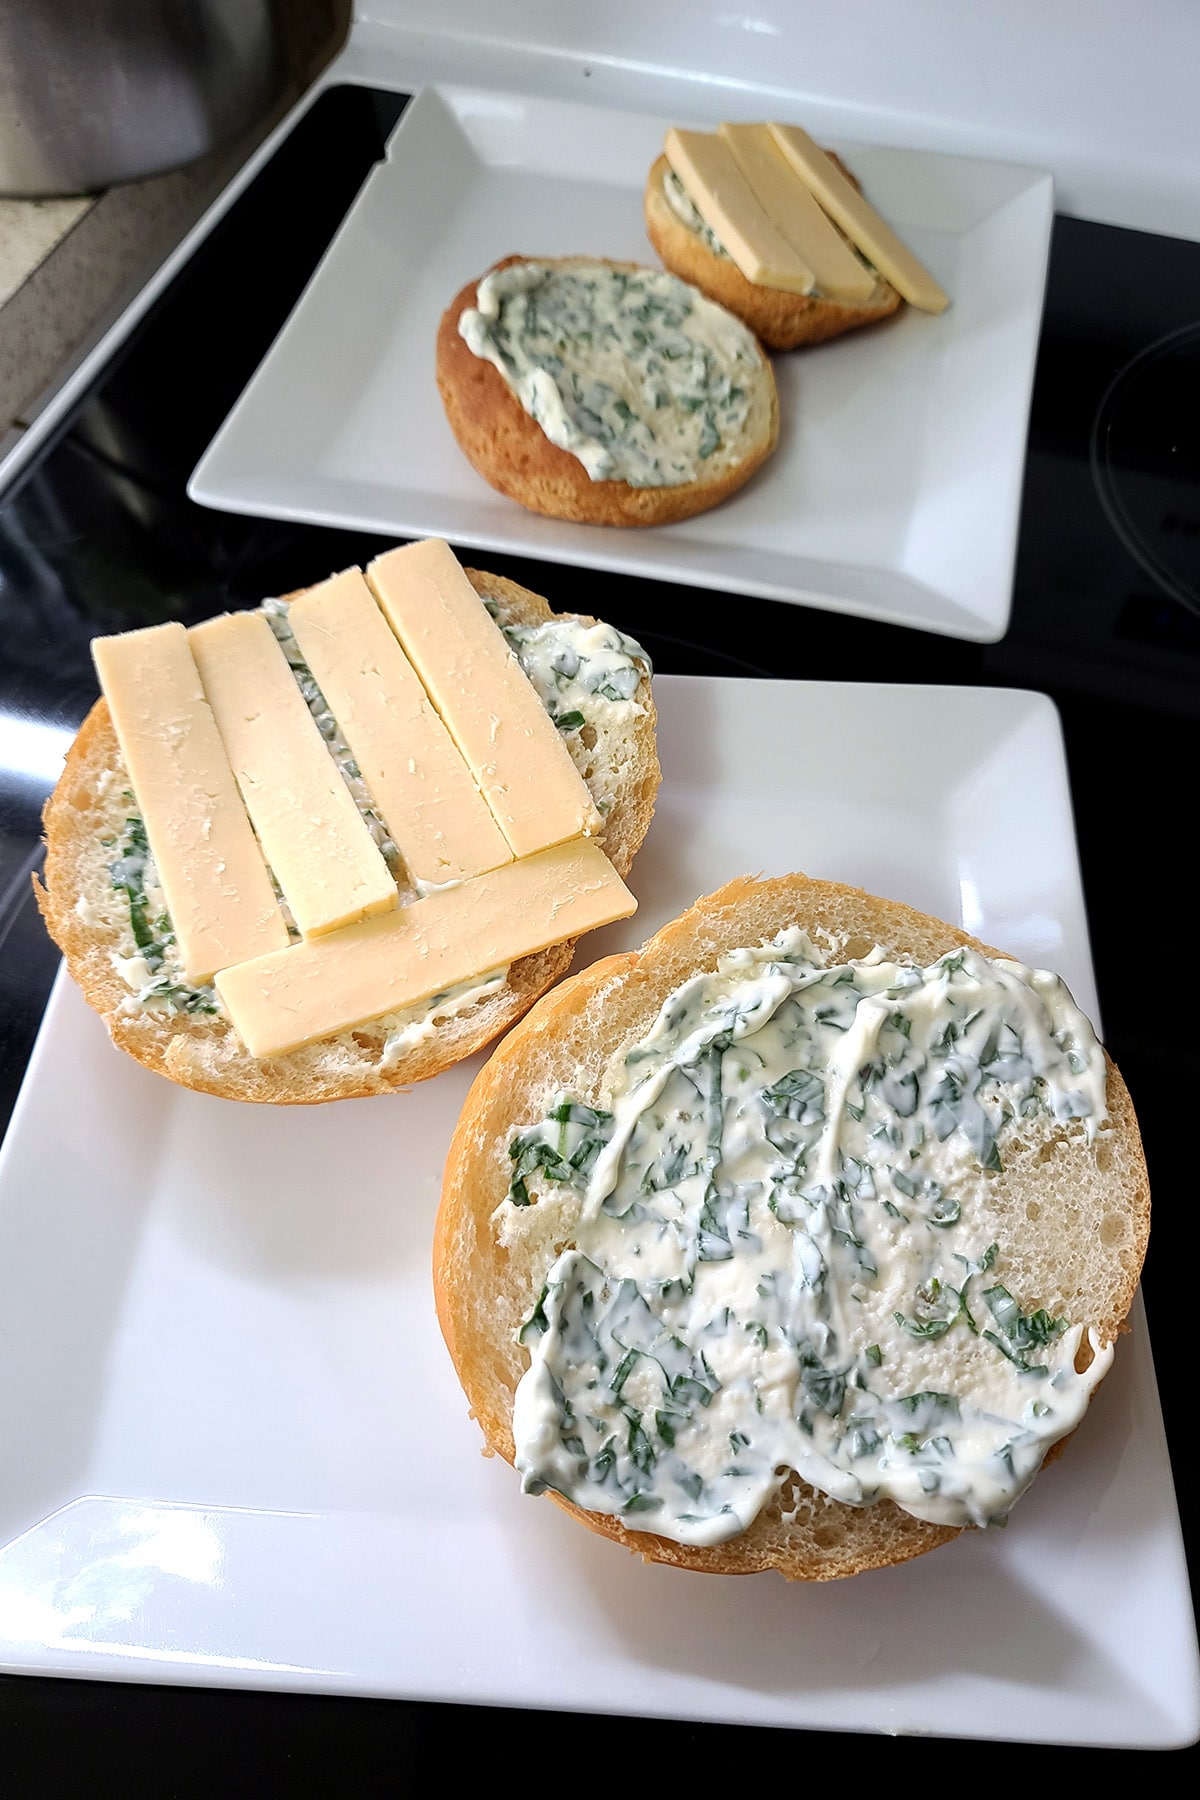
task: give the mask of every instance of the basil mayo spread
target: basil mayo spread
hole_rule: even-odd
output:
[[[601,817],[610,814],[617,795],[610,789],[616,773],[616,762],[592,756],[600,727],[620,730],[623,720],[645,711],[636,697],[642,678],[652,672],[649,658],[638,643],[602,621],[589,626],[566,618],[528,627],[498,620],[505,637],[554,723],[561,733],[574,763],[588,785]]]
[[[668,168],[664,174],[662,183],[664,196],[670,209],[684,226],[701,240],[714,255],[728,259],[729,254],[717,235],[705,221],[675,172]]]
[[[553,1488],[577,1504],[688,1545],[715,1545],[745,1529],[792,1469],[829,1497],[858,1506],[889,1496],[915,1517],[951,1526],[1002,1521],[1054,1442],[1075,1427],[1112,1354],[1089,1335],[1091,1365],[1076,1373],[1082,1330],[1006,1285],[1005,1220],[993,1192],[1012,1141],[1041,1119],[1094,1135],[1106,1124],[1104,1052],[1059,978],[962,948],[923,969],[888,960],[882,951],[829,967],[804,932],[791,927],[762,948],[735,951],[669,997],[649,1034],[622,1058],[602,1107],[566,1095],[512,1141],[512,1188],[496,1219],[502,1237],[519,1232],[538,1187],[577,1189],[578,1221],[520,1332],[532,1359],[515,1396],[516,1461],[527,1492]]]
[[[678,486],[698,479],[712,455],[734,450],[750,416],[755,382],[761,379],[762,355],[752,334],[742,323],[665,270],[624,271],[593,262],[559,265],[526,261],[492,273],[479,282],[476,306],[463,312],[458,329],[471,352],[493,364],[524,409],[553,443],[578,458],[592,480],[619,480],[635,487]]]

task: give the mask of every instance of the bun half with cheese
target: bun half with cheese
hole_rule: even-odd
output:
[[[513,255],[461,290],[443,315],[437,337],[437,381],[451,431],[473,467],[497,490],[535,512],[580,523],[653,527],[712,509],[745,485],[777,446],[778,399],[771,365],[747,326],[694,288],[660,270],[590,258],[530,259]]]
[[[1146,1168],[1129,1092],[1059,979],[1006,960],[951,925],[863,891],[797,876],[732,881],[659,931],[641,950],[594,964],[544,998],[498,1048],[472,1087],[450,1148],[435,1235],[434,1280],[441,1331],[486,1444],[581,1523],[650,1560],[717,1574],[777,1569],[790,1579],[824,1580],[901,1562],[948,1542],[965,1527],[1003,1521],[1042,1463],[1062,1448],[1107,1369],[1134,1297],[1150,1225]]]
[[[894,312],[902,299],[922,310],[939,314],[949,303],[948,295],[864,196],[858,182],[834,154],[825,151],[799,126],[776,123],[722,123],[716,134],[672,128],[666,135],[664,156],[653,166],[646,188],[644,208],[649,234],[664,261],[738,313],[772,348],[789,349],[821,341]]]
[[[741,318],[769,349],[784,351],[821,343],[890,316],[902,306],[901,296],[884,278],[876,276],[873,289],[866,299],[855,301],[837,299],[819,291],[800,293],[749,280],[695,209],[664,154],[652,165],[644,194],[644,213],[647,235],[665,267]],[[847,169],[847,178],[858,185]]]
[[[569,968],[579,931],[634,909],[623,883],[651,820],[659,778],[649,663],[634,641],[588,616],[554,613],[544,599],[498,576],[460,570],[445,545],[430,543],[391,553],[371,566],[396,587],[408,556],[479,615],[478,630],[499,646],[499,674],[541,719],[584,834],[554,847],[553,797],[515,719],[462,646],[452,647],[481,703],[479,729],[518,754],[515,765],[495,766],[534,835],[514,856],[497,827],[516,835],[500,800],[449,745],[454,768],[442,775],[418,731],[449,738],[410,666],[404,690],[374,686],[400,653],[359,572],[185,633],[178,625],[101,641],[121,656],[166,658],[158,686],[115,690],[132,721],[120,742],[108,699],[100,698],[84,723],[45,811],[46,865],[38,903],[72,975],[120,1048],[177,1083],[234,1100],[303,1104],[396,1091],[435,1074],[489,1043]],[[187,738],[212,742],[232,797],[222,810],[206,799],[219,780],[173,761]],[[389,1009],[386,996],[416,991],[405,959],[448,972],[438,991]],[[274,816],[255,798],[249,828],[229,768],[246,790],[279,783]],[[486,850],[466,866],[460,808],[471,800]],[[156,817],[161,857],[169,856],[171,830],[186,848],[173,888],[155,859]],[[331,792],[315,801],[300,785],[300,750]],[[163,771],[174,804],[203,810],[161,819]],[[147,794],[136,793],[121,742],[130,743]],[[180,665],[191,688],[179,702],[166,688]],[[256,1031],[272,1042],[307,1039],[279,1050],[247,1048]],[[340,639],[330,625],[345,602],[349,629]],[[511,951],[539,930],[543,946],[524,954]],[[248,719],[260,746],[232,737]],[[330,1005],[343,1008],[330,1030],[319,1025]],[[224,733],[228,765],[213,731],[213,716]],[[407,836],[419,814],[425,840]],[[146,812],[157,783],[160,815]],[[187,859],[216,843],[208,862]],[[242,642],[266,662],[245,662]]]

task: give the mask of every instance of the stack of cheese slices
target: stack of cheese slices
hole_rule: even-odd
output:
[[[740,316],[771,348],[788,349],[823,340],[890,314],[904,301],[935,314],[948,306],[948,296],[858,189],[857,181],[836,156],[821,149],[801,127],[782,123],[723,123],[716,133],[672,129],[650,176],[644,200],[648,232],[665,265]]]
[[[545,602],[498,578],[464,573],[446,544],[435,539],[401,548],[284,601],[185,628],[176,622],[93,642],[104,695],[82,730],[46,814],[47,864],[42,909],[73,973],[124,1049],[185,1085],[244,1099],[305,1102],[387,1090],[434,1073],[488,1041],[564,971],[578,935],[633,912],[636,901],[622,882],[650,819],[658,778],[648,666],[635,644],[595,620],[553,615]]]

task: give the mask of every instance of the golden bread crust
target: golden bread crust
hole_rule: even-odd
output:
[[[638,488],[621,481],[593,481],[578,458],[554,444],[522,406],[494,365],[471,351],[458,332],[461,315],[477,304],[478,281],[464,285],[442,317],[437,335],[436,366],[438,387],[452,432],[473,467],[494,488],[533,512],[582,523],[628,527],[661,525],[691,517],[719,505],[746,484],[776,447],[778,436],[778,399],[770,363],[763,357],[762,380],[768,398],[766,431],[749,445],[742,459],[707,479],[669,487]],[[535,259],[564,264],[587,262],[634,273],[638,265],[593,258]],[[533,259],[511,255],[496,263],[490,273]]]
[[[963,945],[999,955],[955,926],[850,887],[794,876],[770,880],[738,879],[699,901],[635,952],[605,960],[569,978],[537,1004],[496,1050],[470,1090],[447,1155],[433,1254],[435,1297],[442,1334],[488,1449],[513,1462],[512,1404],[529,1357],[515,1337],[557,1255],[571,1242],[569,1198],[555,1204],[543,1194],[521,1216],[522,1238],[502,1241],[493,1219],[508,1191],[511,1134],[543,1116],[546,1102],[562,1091],[599,1104],[605,1071],[616,1052],[646,1035],[669,993],[725,952],[767,940],[786,924],[830,933],[847,954],[863,954],[874,943],[923,963]],[[1149,1191],[1137,1122],[1125,1083],[1108,1062],[1108,1105],[1113,1126],[1100,1147],[1088,1146],[1082,1127],[1049,1126],[1005,1164],[1006,1206],[1027,1236],[1012,1259],[1014,1291],[1040,1295],[1052,1310],[1091,1324],[1104,1343],[1123,1330],[1138,1282],[1149,1229]],[[745,1533],[715,1548],[694,1548],[626,1528],[614,1517],[585,1512],[553,1494],[551,1498],[588,1527],[650,1560],[705,1572],[748,1573],[775,1567],[789,1579],[828,1580],[908,1560],[958,1536],[958,1528],[920,1522],[889,1501],[861,1509],[832,1501],[793,1475]],[[1026,1222],[1034,1204],[1046,1214],[1039,1229]],[[1054,1163],[1070,1156],[1071,1181]],[[545,1225],[536,1220],[538,1205],[548,1205]]]
[[[718,256],[678,218],[665,197],[662,182],[670,167],[665,155],[658,158],[650,171],[644,194],[644,214],[648,238],[667,268],[740,317],[771,350],[790,350],[827,341],[856,328],[876,322],[898,311],[902,297],[880,276],[871,300],[860,304],[777,290],[750,282],[731,258]],[[859,186],[847,169],[839,163],[847,177]]]

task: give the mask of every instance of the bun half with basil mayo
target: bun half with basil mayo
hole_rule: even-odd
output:
[[[541,1000],[498,1048],[472,1087],[448,1155],[435,1240],[435,1290],[443,1336],[487,1445],[583,1524],[651,1560],[711,1573],[776,1569],[790,1579],[825,1580],[904,1561],[946,1542],[965,1528],[1003,1521],[1039,1469],[1078,1425],[1125,1329],[1149,1231],[1149,1187],[1135,1115],[1122,1079],[1057,976],[1022,968],[948,924],[862,891],[797,876],[731,882],[663,928],[639,951],[594,964]]]
[[[86,718],[45,812],[45,886],[35,883],[39,906],[73,977],[120,1049],[181,1085],[239,1100],[303,1104],[396,1091],[433,1075],[483,1047],[521,1015],[570,966],[577,937],[472,973],[418,1004],[380,1013],[379,987],[367,987],[358,1019],[277,1054],[252,1054],[222,1000],[221,981],[191,979],[182,964],[181,932],[167,905],[147,828],[105,697]],[[390,553],[379,562],[436,551],[442,578],[460,581],[469,608],[481,597],[517,662],[557,729],[582,786],[598,824],[587,837],[607,881],[627,874],[652,818],[660,774],[649,661],[632,639],[586,616],[554,613],[544,599],[499,576],[458,569],[445,545],[431,544]],[[303,941],[291,918],[277,959],[338,949],[339,939],[406,922],[425,892],[453,907],[479,884],[437,875],[423,885],[389,834],[395,823],[342,732],[354,736],[349,712],[337,714],[316,681],[292,629],[294,594],[238,619],[269,626],[267,652],[286,691],[297,687],[306,705],[302,729],[327,751],[333,786],[350,790],[353,832],[366,828],[392,883],[390,912]],[[169,722],[166,702],[152,700],[147,710],[168,735],[183,729]],[[304,859],[309,866],[328,853],[328,839],[318,831]],[[441,804],[432,773],[416,769],[427,785],[421,806]],[[352,644],[358,667],[378,683],[380,667]],[[293,820],[304,810],[286,790],[284,803]],[[381,952],[371,940],[372,971],[382,966]],[[310,632],[333,635],[310,615]],[[200,842],[210,827],[201,822],[190,841]],[[528,763],[527,785],[536,792],[533,762]],[[382,714],[400,710],[393,692]],[[277,893],[287,883],[272,865]],[[256,697],[243,712],[266,708]],[[406,713],[400,735],[414,723]]]
[[[779,425],[777,392],[770,363],[750,330],[722,307],[666,271],[590,258],[532,259],[513,256],[461,290],[441,319],[437,340],[437,380],[450,428],[471,465],[496,489],[534,512],[578,522],[620,526],[652,526],[688,518],[722,503],[748,481],[776,447]]]

